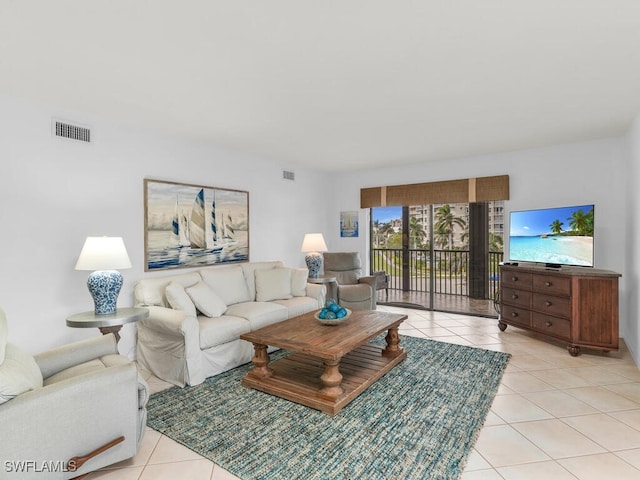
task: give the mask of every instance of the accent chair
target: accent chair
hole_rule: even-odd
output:
[[[324,262],[324,272],[325,276],[335,276],[337,285],[337,297],[336,301],[342,306],[352,309],[376,310],[376,285],[377,279],[373,276],[363,276],[362,271],[362,263],[358,252],[323,252]]]

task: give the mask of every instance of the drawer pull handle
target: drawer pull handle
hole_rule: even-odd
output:
[[[512,281],[515,282],[519,279],[518,278],[514,276],[514,277],[511,278]]]
[[[547,327],[551,327],[552,326],[552,322],[551,321],[547,321],[546,324]]]
[[[548,307],[552,305],[552,302],[548,301],[547,302],[546,300],[545,305]]]
[[[511,298],[513,299],[517,299],[518,297],[518,295],[516,294],[512,294]]]
[[[512,312],[511,315],[512,317],[516,317],[519,315],[515,312]]]
[[[546,283],[545,281],[545,286],[549,287],[553,284],[552,283],[547,281]]]

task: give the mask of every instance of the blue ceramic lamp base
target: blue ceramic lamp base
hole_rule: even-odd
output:
[[[104,270],[102,271],[95,271],[88,275],[87,285],[90,293],[94,301],[95,309],[95,314],[112,314],[116,312],[117,299],[123,283],[123,278],[119,271],[113,270]]]
[[[314,252],[306,254],[305,259],[309,272],[309,278],[317,278],[320,276],[320,272],[323,258],[321,254]]]

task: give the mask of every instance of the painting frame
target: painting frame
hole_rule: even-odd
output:
[[[193,268],[245,262],[249,261],[249,191],[145,178],[143,182],[144,200],[144,268],[146,272],[172,269]]]

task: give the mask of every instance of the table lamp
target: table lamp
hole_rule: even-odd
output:
[[[319,278],[322,262],[322,255],[318,252],[324,252],[328,250],[322,234],[320,233],[309,233],[305,235],[301,249],[301,252],[306,253],[305,259],[309,272],[309,277],[314,278]]]
[[[88,277],[87,285],[94,302],[96,314],[112,314],[116,312],[117,298],[123,283],[123,277],[117,269],[132,268],[122,237],[104,237],[87,237],[75,267],[76,270],[94,270]]]

